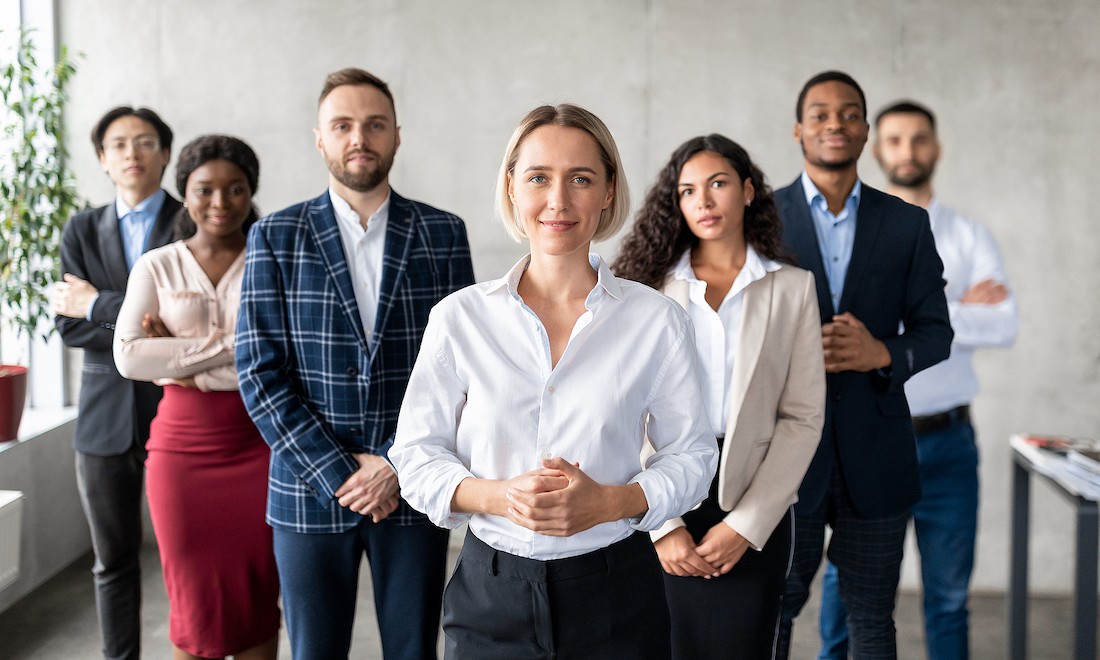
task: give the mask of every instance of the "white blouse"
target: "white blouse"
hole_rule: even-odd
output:
[[[671,271],[671,277],[688,283],[690,304],[688,311],[694,326],[696,343],[702,372],[705,400],[712,432],[717,436],[725,434],[729,415],[729,387],[739,341],[745,288],[781,267],[777,262],[760,256],[751,245],[746,245],[746,256],[744,264],[717,310],[713,309],[705,298],[707,283],[697,278],[691,265],[691,249],[687,250]]]
[[[649,531],[690,509],[705,497],[716,468],[718,447],[706,421],[691,322],[679,304],[645,286],[616,278],[597,254],[589,257],[599,276],[557,365],[552,368],[549,341],[541,321],[518,295],[518,284],[530,258],[521,259],[503,279],[471,286],[447,297],[433,309],[403,403],[394,444],[388,455],[398,470],[403,496],[436,524],[451,529],[468,520],[472,532],[492,547],[515,555],[542,560],[574,556],[608,546],[638,530]],[[457,514],[450,507],[455,488],[467,477],[506,480],[540,467],[542,458],[555,455],[575,463],[596,482],[608,484],[640,483],[650,509],[642,518],[604,523],[569,537],[551,537],[523,528],[500,516]],[[638,458],[646,429],[656,451],[641,470]]]
[[[215,286],[182,240],[144,253],[130,273],[126,295],[116,321],[114,355],[118,371],[126,378],[163,383],[179,378],[194,377],[197,387],[204,391],[230,391],[238,389],[237,375],[233,363],[234,337],[245,256],[244,249]],[[173,336],[149,338],[141,326],[145,313],[158,317]]]

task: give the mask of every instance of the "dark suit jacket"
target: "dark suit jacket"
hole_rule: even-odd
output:
[[[886,377],[877,371],[828,374],[825,418],[822,441],[799,490],[798,512],[810,512],[821,506],[836,459],[856,510],[862,517],[881,518],[903,513],[919,499],[920,489],[914,435],[903,383],[914,374],[947,358],[953,336],[944,291],[943,270],[925,210],[863,184],[858,210],[852,255],[840,301],[840,308],[834,311],[816,232],[800,179],[774,194],[782,218],[784,251],[815,275],[822,324],[829,322],[834,313],[849,312],[865,324],[872,335],[884,342],[893,360]]]
[[[92,321],[55,316],[55,324],[65,345],[85,349],[77,423],[73,443],[75,451],[98,456],[121,455],[136,442],[144,444],[148,437],[150,424],[161,396],[161,388],[151,383],[131,381],[122,377],[116,369],[112,349],[114,325],[126,291],[128,272],[114,201],[106,206],[77,213],[68,221],[63,234],[61,252],[61,270],[86,280],[100,291],[92,311]],[[168,194],[148,238],[146,250],[166,245],[173,239],[173,218],[182,205]]]
[[[329,191],[319,197],[262,218],[250,230],[238,321],[235,354],[241,393],[249,413],[272,450],[267,518],[271,525],[299,533],[330,533],[343,531],[362,521],[362,516],[338,505],[333,493],[358,467],[350,453],[385,454],[393,440],[398,414],[431,308],[443,297],[474,282],[465,226],[458,217],[392,193],[385,237],[382,279],[372,342],[363,327]],[[402,502],[389,519],[399,524],[428,524],[427,518]]]

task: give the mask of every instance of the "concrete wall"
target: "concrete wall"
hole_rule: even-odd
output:
[[[1100,308],[1093,293],[1100,284],[1100,229],[1086,210],[1086,173],[1100,172],[1100,124],[1090,119],[1100,105],[1100,43],[1095,39],[1100,7],[1094,0],[1023,1],[871,0],[606,1],[571,0],[539,5],[508,0],[329,0],[309,3],[292,0],[100,0],[94,3],[60,0],[61,42],[84,54],[67,120],[81,191],[96,204],[108,201],[112,189],[92,156],[86,135],[99,114],[117,103],[149,104],[177,130],[179,145],[203,132],[226,132],[242,136],[258,150],[263,165],[258,203],[270,211],[322,192],[326,172],[312,145],[315,99],[325,73],[350,64],[367,68],[392,82],[404,138],[391,181],[400,192],[456,212],[467,220],[479,280],[500,275],[522,252],[491,219],[492,188],[502,149],[517,119],[535,104],[570,100],[595,110],[616,134],[637,201],[675,145],[697,133],[720,131],[742,142],[779,186],[795,178],[802,160],[791,135],[796,94],[804,79],[825,68],[844,68],[863,83],[872,110],[902,95],[920,98],[940,113],[945,154],[937,181],[942,200],[984,221],[999,238],[1024,317],[1018,344],[1012,351],[987,351],[977,358],[985,389],[975,408],[984,461],[978,589],[1003,589],[1007,580],[1009,433],[1022,430],[1094,435],[1100,421]],[[1073,521],[1067,506],[1039,486],[1033,544],[1035,589],[1064,591],[1070,582]],[[868,153],[860,166],[866,182],[881,186],[882,178]],[[617,241],[599,249],[613,257]]]
[[[89,533],[77,494],[72,442],[75,420],[71,411],[61,415],[66,421],[60,425],[3,449],[0,453],[0,489],[20,491],[24,494],[22,517],[19,578],[0,592],[0,613],[91,549]]]

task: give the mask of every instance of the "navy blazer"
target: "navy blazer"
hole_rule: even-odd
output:
[[[810,513],[822,503],[837,458],[856,512],[863,517],[880,518],[903,514],[921,497],[914,433],[903,384],[914,374],[947,358],[953,336],[944,291],[943,266],[935,247],[927,211],[863,184],[858,210],[853,249],[839,305],[834,312],[816,232],[800,178],[774,194],[783,223],[783,249],[799,266],[814,272],[822,324],[829,322],[834,313],[849,312],[864,323],[873,336],[884,342],[893,360],[886,377],[877,371],[836,373],[827,375],[826,416],[821,443],[800,488],[796,512]]]
[[[68,222],[63,233],[61,249],[61,269],[87,281],[100,291],[89,320],[55,316],[55,325],[64,343],[68,346],[84,349],[78,417],[73,440],[74,449],[82,453],[99,456],[122,455],[136,442],[143,444],[148,440],[150,423],[155,414],[163,390],[157,385],[125,379],[117,371],[112,350],[115,321],[125,295],[129,275],[119,226],[116,205],[113,201],[106,206],[77,213]],[[145,251],[168,244],[173,238],[173,218],[182,206],[178,200],[168,194],[147,238]]]
[[[249,413],[272,450],[267,515],[270,525],[300,533],[341,532],[362,521],[362,516],[338,505],[333,493],[358,467],[351,453],[385,455],[395,431],[399,410],[431,309],[442,297],[475,282],[465,227],[458,217],[392,193],[384,245],[383,271],[373,342],[364,330],[328,190],[319,197],[262,218],[250,229],[238,320],[235,355],[242,396]],[[399,524],[428,524],[427,518],[402,501],[390,518]]]

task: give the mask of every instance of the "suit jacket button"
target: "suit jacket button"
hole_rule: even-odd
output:
[[[347,368],[346,372],[349,376],[354,377],[358,375],[358,370],[356,367],[352,366]]]

